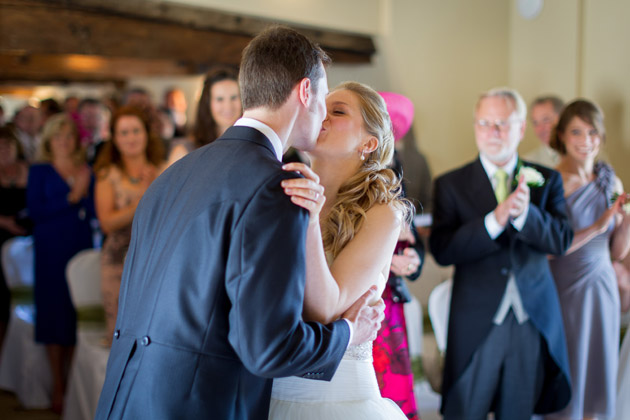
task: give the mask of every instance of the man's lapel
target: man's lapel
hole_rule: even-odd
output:
[[[464,181],[471,186],[466,192],[468,199],[474,206],[477,211],[480,215],[484,215],[492,211],[497,205],[496,199],[492,185],[479,159],[478,159],[471,165],[471,169],[468,175],[468,179]]]

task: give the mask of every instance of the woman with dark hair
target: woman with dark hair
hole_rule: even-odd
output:
[[[614,415],[620,327],[620,303],[615,272],[611,261],[620,261],[627,255],[630,245],[630,216],[622,210],[629,197],[610,165],[595,160],[605,139],[603,114],[597,104],[581,99],[571,102],[563,110],[549,144],[561,155],[557,169],[562,176],[569,218],[575,234],[572,244],[564,256],[550,260],[550,265],[557,287],[563,315],[572,381],[572,398],[567,408],[547,418],[576,419],[610,418]]]
[[[106,322],[106,343],[111,346],[118,308],[118,298],[124,260],[131,237],[131,225],[136,208],[143,194],[159,173],[162,163],[163,149],[161,141],[151,133],[149,120],[143,111],[137,108],[127,106],[118,109],[111,121],[111,140],[106,143],[99,155],[94,167],[97,179],[96,184],[96,210],[102,231],[107,235],[102,248],[101,261],[101,280]]]
[[[79,144],[78,132],[74,122],[67,114],[58,114],[49,118],[43,129],[40,157],[43,163],[32,165],[29,172],[27,191],[27,202],[29,217],[33,220],[34,252],[35,267],[34,276],[35,327],[35,340],[46,345],[53,379],[52,410],[61,413],[67,376],[76,341],[76,313],[70,295],[65,273],[67,262],[79,251],[92,247],[92,231],[90,222],[93,214],[93,203],[92,199],[93,181],[92,173],[85,161],[85,156]]]
[[[233,125],[242,114],[242,109],[238,81],[238,72],[234,69],[226,67],[216,69],[208,74],[205,78],[203,88],[198,104],[195,124],[193,131],[193,143],[180,143],[174,146],[169,154],[168,162],[169,166],[195,148],[201,147],[212,142],[224,133],[226,129]]]

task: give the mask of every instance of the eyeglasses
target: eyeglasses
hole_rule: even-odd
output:
[[[508,132],[513,123],[518,121],[513,119],[505,120],[497,120],[493,121],[482,119],[475,121],[475,125],[482,131],[488,132],[492,132],[496,129],[500,132],[504,133]]]

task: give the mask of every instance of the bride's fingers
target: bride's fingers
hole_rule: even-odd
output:
[[[302,188],[284,188],[284,193],[290,196],[300,197],[308,200],[317,201],[323,196],[320,192],[312,189]]]
[[[309,166],[299,162],[291,162],[283,165],[282,169],[288,171],[294,171],[300,173],[307,178],[319,183],[319,177]]]
[[[321,209],[321,204],[317,201],[309,200],[298,196],[291,196],[290,198],[293,203],[309,211],[313,215],[317,215]]]
[[[306,188],[311,189],[321,194],[324,192],[324,187],[317,182],[306,178],[294,178],[290,179],[286,179],[280,182],[283,188]]]

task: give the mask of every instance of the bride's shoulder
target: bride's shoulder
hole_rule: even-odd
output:
[[[397,207],[392,203],[387,204],[383,203],[384,204],[374,204],[366,213],[366,221],[371,224],[376,224],[387,227],[396,227],[400,226],[403,219],[403,213],[401,209]]]

